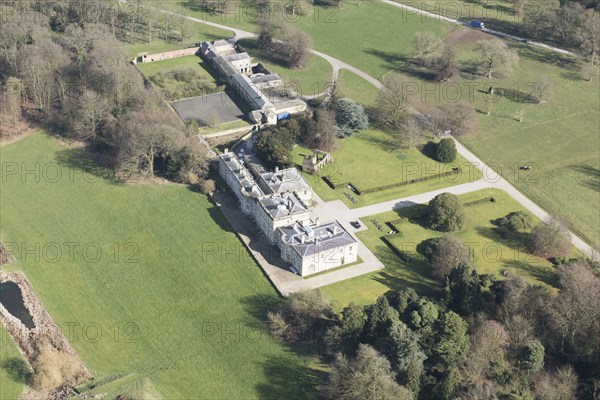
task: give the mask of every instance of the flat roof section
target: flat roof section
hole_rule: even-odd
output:
[[[192,120],[198,121],[199,127],[212,126],[245,119],[246,115],[237,105],[233,99],[229,94],[223,92],[171,102],[172,105],[183,121],[188,122]]]

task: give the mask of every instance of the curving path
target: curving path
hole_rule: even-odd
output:
[[[503,190],[508,193],[523,206],[540,219],[545,220],[549,218],[549,214],[508,182],[454,138],[459,154],[476,167],[484,172],[484,176],[489,178],[437,191],[395,200],[379,204],[351,210],[342,202],[335,201],[328,207],[330,219],[339,215],[341,220],[350,221],[349,217],[353,219],[392,210],[416,203],[422,203],[427,202],[436,195],[442,192],[456,192],[457,195],[487,188],[495,188]],[[356,74],[381,90],[384,86],[380,81],[347,63],[331,56],[313,49],[312,53],[323,58],[330,63],[333,69],[334,82],[337,78],[340,69],[346,69]],[[257,37],[254,33],[170,11],[159,9],[163,13],[187,19],[193,22],[200,23],[233,32],[234,36],[230,41],[234,42],[246,38]],[[456,24],[469,25],[461,21],[445,17],[389,0],[381,0],[382,2],[417,13],[444,20]],[[570,232],[572,244],[590,257],[598,257],[600,254],[582,239]],[[318,287],[328,283],[333,273],[305,280],[302,282],[310,282],[310,287]],[[574,55],[574,53],[540,43],[529,42],[529,44],[546,48],[563,54]],[[523,39],[499,32],[484,29],[486,32],[517,40]],[[338,271],[340,275],[344,275],[344,271],[358,273],[358,268],[349,268]]]
[[[427,11],[391,0],[381,0],[383,3],[400,8],[409,12],[411,15],[418,14],[426,16],[436,20],[441,20],[466,27],[470,27],[470,23]],[[577,56],[576,53],[553,46],[512,35],[503,32],[485,28],[482,31],[496,36],[529,44],[529,45],[539,47],[562,54],[572,56]]]

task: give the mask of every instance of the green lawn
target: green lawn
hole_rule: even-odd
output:
[[[377,99],[379,92],[379,90],[369,82],[350,71],[344,69],[340,70],[337,83],[338,95],[341,98],[345,97],[350,98],[366,107],[370,107],[374,105]]]
[[[313,39],[315,49],[346,62],[379,79],[391,69],[395,68],[396,64],[404,62],[410,55],[412,36],[419,31],[430,31],[435,33],[439,36],[445,36],[455,28],[449,24],[437,22],[432,19],[408,14],[396,7],[375,1],[347,1],[339,11],[320,7],[315,8],[318,12],[317,16],[313,13],[302,18],[298,21],[297,26],[307,32]]]
[[[377,130],[364,130],[347,139],[342,139],[338,150],[332,154],[334,162],[323,168],[319,176],[304,175],[321,198],[327,201],[341,199],[350,207],[359,207],[464,183],[481,178],[481,172],[459,156],[454,163],[446,164],[440,163],[426,156],[420,151],[413,148],[409,150],[399,149],[391,145],[391,138],[384,132]],[[354,196],[358,204],[352,204],[344,194],[351,191],[345,188],[331,189],[322,178],[324,176],[337,183],[351,183],[363,190],[441,173],[451,170],[455,166],[464,170],[459,174],[407,185],[378,192]],[[303,155],[311,154],[310,150],[297,145],[292,151],[295,164],[302,165]]]
[[[277,294],[230,229],[220,212],[206,198],[177,184],[115,184],[107,171],[89,162],[80,150],[67,147],[42,134],[37,133],[0,149],[1,162],[40,168],[40,183],[35,183],[35,176],[5,176],[2,184],[0,241],[24,244],[29,249],[40,246],[41,259],[17,253],[15,267],[24,271],[45,306],[66,334],[68,323],[91,326],[87,336],[95,339],[98,326],[102,335],[95,340],[85,339],[78,327],[71,343],[97,380],[117,374],[122,375],[127,388],[136,387],[155,398],[197,398],[248,399],[315,398],[314,388],[321,375],[313,368],[310,357],[298,350],[281,345],[266,334],[262,319]],[[77,242],[71,262],[66,244]],[[62,250],[56,262],[56,246]],[[63,174],[57,179],[57,165]]]
[[[141,63],[137,66],[143,74],[154,83],[158,90],[162,91],[166,98],[173,100],[177,100],[205,94],[222,92],[224,89],[224,85],[219,85],[217,73],[208,63],[197,56],[186,56],[183,57],[147,63]],[[192,68],[201,74],[191,82],[187,79],[175,79],[166,75],[158,76],[159,73]],[[204,89],[200,90],[195,89],[188,90],[197,86],[201,82]]]
[[[11,336],[6,331],[2,323],[0,325],[0,400],[13,400],[18,398],[22,391],[24,386],[19,380],[20,379],[10,372],[15,371],[4,364],[8,362],[13,362],[17,360],[23,360]]]
[[[409,218],[424,207],[420,205],[365,218],[361,221],[370,229],[358,233],[358,237],[368,246],[387,267],[383,270],[324,287],[323,291],[329,295],[337,307],[341,308],[353,301],[362,304],[372,303],[378,296],[390,290],[398,290],[405,287],[412,287],[420,293],[436,297],[440,295],[440,285],[432,279],[427,264],[414,250],[416,245],[427,238],[443,236],[442,233],[427,229],[417,224],[405,221],[395,226],[400,230],[391,240],[397,248],[404,250],[414,257],[412,261],[404,262],[380,239],[385,234],[377,230],[370,220],[375,219],[386,228],[385,223],[404,218]],[[514,211],[526,211],[506,193],[495,189],[489,189],[459,196],[462,202],[473,201],[493,196],[497,201],[473,205],[466,207],[467,226],[463,231],[453,234],[460,240],[474,250],[475,258],[474,264],[478,272],[492,274],[501,278],[501,271],[509,270],[525,277],[531,282],[551,286],[556,285],[554,267],[547,260],[532,256],[523,252],[522,236],[511,240],[501,239],[491,221]]]
[[[520,59],[511,76],[493,78],[494,86],[505,94],[498,96],[489,116],[480,114],[478,129],[472,134],[460,138],[470,149],[548,211],[565,217],[576,231],[595,247],[600,249],[600,214],[597,209],[600,201],[600,90],[597,75],[591,83],[578,78],[572,62],[568,59],[520,45],[510,45],[519,52]],[[535,83],[543,74],[553,82],[553,95],[547,103],[543,104],[527,101],[527,94],[531,92],[531,83]],[[457,84],[476,84],[478,88],[488,87],[490,81],[464,74]],[[463,60],[473,56],[472,43],[462,43],[458,48],[462,53]],[[476,91],[475,104],[478,109],[486,110],[484,95]],[[516,165],[532,164],[534,171],[523,173]],[[524,122],[518,122],[514,115],[520,110],[525,110]]]
[[[230,122],[218,125],[211,127],[207,127],[199,129],[199,134],[207,134],[219,132],[226,130],[238,128],[247,127],[249,132],[253,125],[249,122],[245,120],[238,120],[236,121]]]
[[[256,45],[256,39],[246,39],[239,42],[252,56],[255,62],[261,62],[272,73],[278,73],[285,82],[292,84],[296,92],[302,95],[307,96],[315,95],[324,91],[328,86],[332,79],[332,66],[324,59],[317,56],[312,56],[309,60],[308,65],[302,69],[291,69],[279,63],[273,63],[261,57]]]
[[[455,0],[451,1],[425,0],[416,1],[412,0],[394,0],[399,3],[402,3],[446,17],[457,19],[468,22],[474,19],[484,22],[486,28],[496,30],[521,37],[532,37],[524,33],[521,24],[522,18],[516,15],[514,9],[514,4],[507,0]],[[534,40],[565,48],[572,47],[558,41],[550,37],[537,35]]]
[[[172,42],[168,42],[162,39],[153,39],[152,43],[144,42],[139,42],[128,44],[124,46],[128,54],[132,59],[140,53],[144,52],[151,54],[181,49],[195,45],[197,43],[209,40],[227,39],[233,37],[233,33],[230,31],[197,23],[192,23],[193,33],[191,37],[184,42],[178,43]]]
[[[509,46],[519,51],[520,60],[512,74],[487,80],[473,74],[468,66],[451,82],[460,86],[458,99],[474,103],[479,110],[486,112],[485,96],[478,90],[485,90],[492,84],[505,92],[494,105],[491,115],[478,114],[479,122],[473,135],[462,138],[463,142],[484,160],[497,166],[502,174],[538,203],[551,212],[564,215],[575,230],[594,246],[600,249],[600,216],[597,210],[600,199],[598,184],[600,149],[600,96],[600,79],[596,76],[590,84],[578,79],[575,64],[569,58],[535,47],[508,41]],[[458,57],[465,62],[477,57],[473,50],[477,40],[493,38],[473,29],[466,30],[445,22],[410,14],[398,8],[375,1],[368,2],[346,1],[340,11],[318,7],[299,18],[296,25],[311,35],[316,49],[338,58],[378,78],[390,71],[401,72],[421,88],[421,107],[425,111],[433,105],[438,105],[448,99],[456,99],[456,87],[422,80],[428,73],[415,68],[410,61],[411,39],[416,31],[431,31],[451,42],[454,34],[467,35],[457,42]],[[505,0],[489,3],[460,0],[456,4],[463,8],[471,7],[476,17],[488,8],[488,18],[499,15],[498,24],[514,18]],[[526,95],[541,75],[547,75],[554,83],[554,96],[549,103],[540,105],[526,102]],[[236,22],[235,13],[226,15],[211,15],[207,19],[244,29],[256,31],[256,24],[242,17]],[[348,89],[358,77],[351,77],[349,85],[347,75],[342,71],[340,87],[361,102],[369,101],[361,99],[363,90]],[[536,164],[535,182],[520,175],[515,178],[515,167],[524,163]],[[185,11],[184,1],[170,2],[164,1],[165,6]],[[520,109],[525,109],[525,120],[520,123],[515,120],[515,115]],[[467,85],[476,85],[473,100]],[[446,93],[446,97],[438,96],[436,93]]]
[[[412,35],[416,32],[427,30],[435,32],[440,36],[444,36],[453,30],[453,26],[432,19],[406,13],[399,8],[374,1],[360,1],[350,0],[343,3],[342,9],[319,6],[310,8],[302,15],[294,17],[294,25],[308,33],[313,38],[314,48],[349,63],[377,78],[381,77],[397,63],[406,59],[410,52]],[[190,2],[162,0],[157,3],[158,6],[199,18],[252,32],[257,32],[256,19],[244,17],[243,10],[248,8],[239,8],[237,15],[233,7],[226,14],[214,14],[202,12],[200,6],[189,6]],[[275,6],[273,17],[275,21],[284,21],[283,14],[279,6],[288,2],[282,2]],[[292,16],[285,17],[289,22]],[[249,16],[254,15],[248,11]]]
[[[216,81],[215,71],[203,60],[197,56],[184,56],[186,57],[175,58],[166,60],[147,63],[141,63],[137,64],[138,67],[146,77],[150,79],[158,74],[158,73],[168,71],[184,68],[191,68],[196,69],[202,73],[209,81]]]

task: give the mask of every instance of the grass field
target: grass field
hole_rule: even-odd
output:
[[[144,75],[149,79],[157,75],[158,73],[183,68],[191,68],[196,69],[202,73],[209,81],[216,81],[215,71],[203,60],[197,56],[186,56],[183,57],[147,63],[141,63],[137,65]]]
[[[183,57],[147,63],[141,63],[137,65],[141,72],[157,86],[168,99],[177,100],[183,97],[192,97],[189,95],[198,94],[202,92],[190,91],[186,91],[190,84],[189,80],[179,80],[168,78],[163,75],[162,79],[157,75],[162,72],[167,72],[185,69],[192,69],[199,72],[200,76],[191,83],[195,84],[200,81],[205,83],[204,87],[207,95],[211,92],[222,92],[225,86],[217,84],[218,76],[212,67],[198,56],[187,56]]]
[[[304,14],[294,17],[284,14],[276,4],[273,16],[275,21],[293,21],[294,25],[308,33],[313,38],[314,48],[349,63],[379,79],[396,64],[404,60],[409,56],[412,36],[417,31],[429,30],[443,36],[451,32],[455,27],[432,19],[405,13],[401,9],[375,1],[346,1],[340,9],[320,6],[311,7]],[[244,16],[245,8],[231,9],[224,14],[214,14],[202,12],[199,6],[190,6],[190,2],[162,0],[158,3],[162,7],[188,15],[248,31],[257,32],[256,20],[250,11]],[[280,2],[279,6],[288,2]]]
[[[385,234],[378,231],[370,220],[374,218],[381,224],[404,218],[408,218],[421,210],[423,206],[420,205],[365,218],[361,221],[370,229],[356,234],[387,267],[383,270],[324,287],[323,291],[329,295],[336,306],[341,308],[353,301],[362,304],[372,303],[378,296],[390,290],[396,290],[406,287],[412,287],[419,293],[435,297],[440,295],[440,286],[431,276],[427,264],[414,250],[416,245],[427,238],[443,236],[442,233],[427,229],[415,223],[404,221],[397,225],[400,233],[391,239],[395,246],[413,256],[413,260],[408,262],[402,261],[380,238]],[[525,277],[533,283],[551,286],[556,285],[553,266],[547,260],[532,256],[523,252],[522,238],[518,237],[512,240],[501,238],[490,221],[514,211],[526,211],[506,193],[495,189],[488,189],[460,196],[462,203],[494,196],[496,203],[488,202],[465,207],[467,222],[466,229],[453,235],[473,249],[475,256],[474,264],[478,272],[490,274],[500,277],[503,270],[510,270]]]
[[[521,55],[512,75],[495,77],[491,84],[504,93],[497,97],[489,116],[480,114],[478,128],[473,134],[460,138],[470,149],[548,211],[565,217],[576,231],[595,247],[600,249],[600,214],[597,209],[600,201],[600,85],[597,76],[590,82],[579,79],[571,60],[522,45],[511,45]],[[541,104],[528,100],[528,95],[540,76],[546,76],[553,84],[553,93],[547,103]],[[474,56],[473,49],[478,36],[470,32],[458,39],[455,45],[464,61]],[[460,85],[474,84],[479,88],[490,86],[490,82],[464,72],[456,83]],[[485,96],[476,91],[473,104],[480,110],[486,110]],[[525,174],[520,173],[517,165],[533,165],[534,171]],[[525,114],[523,121],[519,123],[514,114],[523,109]]]
[[[1,162],[40,168],[38,176],[3,176],[1,206],[1,240],[34,250],[34,255],[17,252],[15,268],[22,269],[59,326],[68,334],[68,326],[75,326],[71,344],[98,380],[118,375],[128,392],[144,390],[146,398],[188,399],[193,398],[262,399],[314,398],[314,388],[321,376],[303,351],[281,345],[266,334],[262,320],[267,308],[276,298],[275,292],[238,240],[218,210],[206,198],[179,185],[142,183],[125,185],[114,183],[107,171],[88,161],[81,150],[65,146],[42,134],[37,133],[0,149]],[[78,243],[70,254],[65,243]]]
[[[140,53],[144,52],[150,54],[158,53],[186,48],[203,41],[212,40],[227,39],[233,37],[233,33],[230,31],[202,24],[194,23],[191,26],[193,30],[192,36],[184,42],[178,43],[172,42],[168,42],[162,39],[154,39],[152,43],[144,42],[138,42],[124,45],[127,52],[132,59]]]
[[[434,13],[443,17],[453,18],[464,22],[468,22],[474,19],[484,22],[486,28],[503,32],[521,37],[533,37],[528,33],[526,33],[522,27],[522,18],[516,14],[514,4],[507,0],[454,0],[450,1],[428,0],[394,0],[394,1]],[[534,39],[541,42],[557,46],[563,48],[572,48],[572,45],[566,45],[551,37],[546,36],[536,35]]]
[[[596,76],[591,83],[579,80],[574,60],[534,47],[509,41],[509,45],[518,51],[520,60],[513,74],[486,80],[472,73],[468,61],[477,57],[473,50],[477,40],[493,38],[476,30],[460,28],[445,22],[415,15],[377,1],[369,2],[347,1],[340,10],[316,7],[299,18],[295,25],[311,35],[316,49],[338,58],[378,78],[391,70],[405,75],[421,88],[423,111],[450,98],[456,99],[456,88],[422,80],[427,73],[414,68],[410,60],[411,40],[416,31],[431,31],[455,46],[459,53],[459,58],[468,63],[459,76],[453,78],[453,84],[461,86],[458,99],[474,103],[480,111],[487,111],[485,97],[478,90],[486,90],[491,84],[505,92],[494,105],[491,115],[479,114],[478,123],[473,135],[462,138],[463,142],[485,161],[497,167],[503,175],[550,212],[564,215],[576,231],[595,247],[600,248],[600,217],[597,206],[600,201],[598,185],[600,148],[599,114],[600,108],[600,79]],[[459,0],[456,4],[462,9],[472,9],[476,16],[488,9],[488,17],[496,15],[498,24],[514,19],[506,1],[487,3]],[[554,97],[546,104],[534,104],[526,100],[531,83],[537,81],[541,75],[546,75],[554,84]],[[246,18],[235,18],[235,14],[211,15],[204,13],[206,19],[256,32],[256,23]],[[368,102],[360,97],[362,90],[348,89],[359,77],[349,77],[342,71],[340,86],[359,101]],[[537,164],[536,182],[514,174],[522,163]],[[164,1],[165,6],[189,13],[182,1],[174,2]],[[522,109],[526,112],[524,122],[515,121],[515,114]],[[471,99],[469,87],[461,85],[475,85],[475,99]],[[276,13],[275,18],[282,18],[280,13]],[[446,92],[446,98],[439,95]]]
[[[338,93],[338,97],[342,98],[345,97],[350,98],[366,107],[370,107],[374,105],[377,99],[379,92],[379,90],[370,83],[352,72],[342,69],[339,73],[337,84]]]
[[[408,196],[472,181],[481,178],[481,172],[459,156],[454,163],[442,164],[426,156],[419,150],[412,148],[410,150],[400,149],[392,145],[390,136],[380,130],[364,130],[350,138],[340,140],[339,149],[332,154],[334,163],[326,165],[318,176],[305,175],[313,188],[322,199],[327,201],[341,199],[350,207],[359,207],[397,198]],[[455,166],[463,169],[462,173],[372,193],[354,196],[358,204],[352,204],[344,194],[350,190],[344,188],[332,189],[322,179],[323,175],[336,183],[351,183],[363,190],[441,173],[451,170]],[[302,165],[303,155],[311,154],[310,150],[298,146],[293,149],[294,163]]]
[[[0,326],[0,400],[13,400],[18,398],[23,389],[24,385],[12,376],[3,363],[17,359],[21,359],[21,356],[11,336],[6,331],[2,323]]]

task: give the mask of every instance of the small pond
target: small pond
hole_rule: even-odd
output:
[[[0,284],[0,303],[5,307],[8,312],[17,318],[29,329],[35,328],[34,322],[29,310],[25,307],[20,287],[15,282],[4,282]]]

